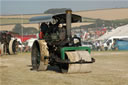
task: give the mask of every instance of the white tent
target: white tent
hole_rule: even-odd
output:
[[[114,36],[128,36],[128,24],[123,26],[117,27],[117,28],[110,31],[111,32],[107,32],[102,36],[97,39],[98,40],[104,40]]]

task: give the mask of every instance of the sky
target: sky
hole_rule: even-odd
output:
[[[102,9],[107,8],[128,8],[128,0],[108,0],[110,1],[106,0],[0,0],[0,15],[21,14],[29,14],[42,13],[47,10],[51,8],[71,8],[73,11],[88,10]]]
[[[128,0],[0,0],[1,1],[128,1]]]

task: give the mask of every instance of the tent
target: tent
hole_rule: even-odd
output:
[[[96,40],[104,40],[114,36],[128,36],[128,24],[123,26],[117,27],[117,28],[112,30],[109,32],[107,32]]]

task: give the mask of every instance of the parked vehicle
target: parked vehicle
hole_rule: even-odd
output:
[[[88,41],[83,41],[85,42],[81,42],[81,45],[85,47],[90,47],[92,49],[93,47],[93,43]]]
[[[127,40],[123,39],[119,39],[121,40],[117,40],[116,45],[119,51],[120,50],[128,50],[128,40],[126,39]]]
[[[108,50],[112,49],[112,45],[114,44],[115,40],[124,39],[128,39],[128,36],[115,36],[111,37],[105,41],[103,45],[105,45],[103,46],[108,48]]]
[[[0,47],[1,51],[1,55],[6,54],[15,54],[17,51],[17,41],[14,37],[13,39],[12,32],[6,31],[0,31],[0,43],[1,43]]]

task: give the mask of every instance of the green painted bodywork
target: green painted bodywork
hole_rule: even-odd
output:
[[[91,48],[87,47],[64,47],[62,48],[61,49],[61,59],[64,60],[65,60],[65,52],[70,51],[82,50],[89,51],[87,52],[91,53]]]

